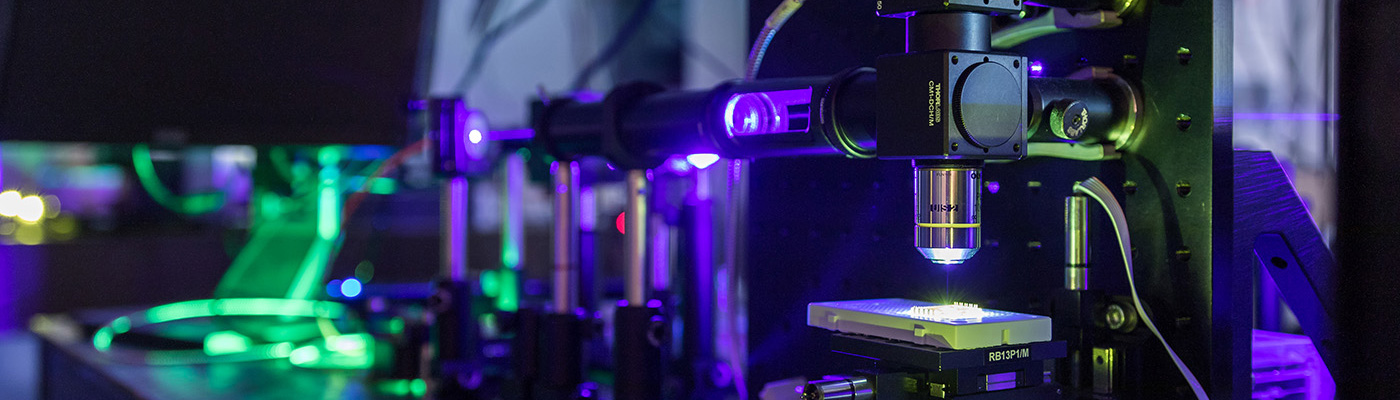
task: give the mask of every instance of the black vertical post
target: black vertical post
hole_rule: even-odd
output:
[[[1400,35],[1395,32],[1394,21],[1400,20],[1400,3],[1386,0],[1338,0],[1339,53],[1338,86],[1338,236],[1337,240],[1339,317],[1338,321],[1341,356],[1341,371],[1337,371],[1338,398],[1397,398],[1400,394],[1400,373],[1395,356],[1400,345],[1395,339],[1396,326],[1400,326],[1400,243],[1400,165],[1394,159],[1400,152],[1400,113],[1396,113],[1393,104],[1400,87]]]

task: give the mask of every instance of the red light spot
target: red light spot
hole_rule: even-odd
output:
[[[625,212],[618,214],[615,222],[616,228],[620,233],[625,235]]]

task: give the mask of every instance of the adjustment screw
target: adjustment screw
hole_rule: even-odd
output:
[[[1126,321],[1126,313],[1122,307],[1118,303],[1114,303],[1107,306],[1105,310],[1105,322],[1108,328],[1115,330],[1122,328]]]
[[[1174,252],[1177,260],[1183,263],[1188,262],[1191,258],[1191,250],[1187,247],[1183,246]]]
[[[1089,116],[1087,108],[1083,103],[1070,99],[1057,100],[1051,105],[1049,126],[1055,136],[1065,140],[1077,140],[1082,136],[1089,122]]]
[[[1135,67],[1140,64],[1140,61],[1136,55],[1127,54],[1123,56],[1123,64],[1125,69],[1131,69]]]

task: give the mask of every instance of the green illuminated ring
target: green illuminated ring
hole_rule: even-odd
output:
[[[228,316],[277,316],[307,318],[337,319],[347,315],[347,309],[343,304],[327,301],[269,298],[234,298],[230,299],[209,299],[185,301],[158,306],[116,318],[101,327],[93,336],[93,346],[100,352],[107,353],[112,351],[112,342],[115,337],[140,327],[187,319]],[[293,342],[281,342],[251,346],[248,351],[236,354],[217,356],[207,356],[200,350],[177,350],[140,352],[144,363],[154,365],[169,365],[221,361],[249,361],[282,358],[287,357],[293,349]]]
[[[921,228],[980,228],[981,224],[979,223],[916,223],[917,226]]]
[[[224,206],[225,198],[224,193],[216,192],[195,194],[183,197],[176,194],[162,184],[156,172],[149,148],[146,144],[138,144],[133,147],[132,152],[133,169],[140,184],[157,203],[177,213],[194,215],[205,214],[219,210]]]

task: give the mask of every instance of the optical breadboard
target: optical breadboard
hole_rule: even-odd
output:
[[[905,299],[874,299],[864,300],[809,303],[808,308],[808,326],[835,331],[864,335],[950,349],[971,349],[1047,341],[1051,340],[1051,318],[1043,316],[987,309],[968,304],[938,304]]]

